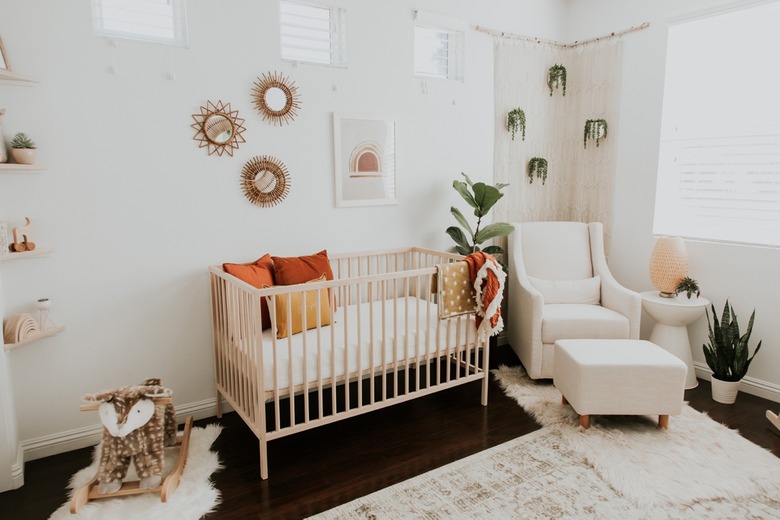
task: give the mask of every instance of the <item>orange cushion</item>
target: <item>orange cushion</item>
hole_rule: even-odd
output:
[[[279,285],[290,285],[307,282],[317,278],[323,274],[326,274],[326,280],[332,280],[333,276],[326,250],[312,255],[295,257],[272,257],[276,282]]]
[[[228,273],[257,288],[275,285],[274,265],[270,254],[266,254],[252,264],[239,264],[223,263],[223,270]],[[261,306],[262,328],[266,329],[271,327],[270,315],[265,298],[261,298]]]
[[[290,296],[290,308],[291,314],[290,325],[291,329],[290,334],[296,334],[303,331],[302,292],[296,292],[288,294],[275,295],[275,302],[277,333],[277,339],[288,337],[288,296]],[[323,326],[332,324],[331,309],[327,290],[316,290],[306,291],[306,329],[317,328],[317,308],[320,308],[320,325]],[[322,274],[319,278],[311,280],[307,283],[326,281],[326,275]]]

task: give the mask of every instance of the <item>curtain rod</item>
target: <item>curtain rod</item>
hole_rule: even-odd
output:
[[[512,39],[517,39],[539,43],[543,43],[557,46],[565,48],[572,48],[588,44],[615,37],[619,37],[629,33],[647,28],[651,25],[648,21],[637,26],[633,26],[619,32],[613,32],[609,34],[593,38],[583,41],[575,41],[571,43],[562,43],[556,41],[521,35],[499,31],[481,26],[477,25],[475,30],[497,37]]]

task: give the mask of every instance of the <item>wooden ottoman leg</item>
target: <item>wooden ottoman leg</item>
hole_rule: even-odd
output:
[[[590,420],[590,415],[581,415],[579,420],[580,424],[584,429],[588,429],[589,428]]]
[[[659,427],[664,429],[668,429],[669,417],[669,415],[659,415],[658,423]]]
[[[563,405],[567,405],[568,403],[568,402],[565,396],[562,395],[562,397],[561,401]]]

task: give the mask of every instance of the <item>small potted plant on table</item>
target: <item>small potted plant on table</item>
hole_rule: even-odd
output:
[[[746,374],[753,359],[760,349],[763,342],[759,341],[752,356],[749,356],[749,349],[748,344],[754,323],[755,309],[749,320],[747,331],[741,336],[736,314],[727,299],[720,322],[712,303],[712,324],[707,311],[708,328],[710,344],[703,344],[703,350],[706,362],[713,373],[711,381],[713,399],[718,402],[726,404],[733,404],[737,395],[740,381]]]

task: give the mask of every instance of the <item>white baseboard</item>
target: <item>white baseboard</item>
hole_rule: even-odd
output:
[[[22,441],[20,449],[21,459],[25,462],[78,449],[96,445],[101,441],[103,427],[98,421],[95,425]],[[211,417],[216,414],[216,399],[212,398],[203,401],[175,406],[178,421],[181,425],[187,416],[193,416],[195,420]],[[19,463],[19,478],[23,479],[23,467]]]
[[[780,385],[778,385],[747,376],[743,378],[739,387],[739,391],[773,401],[780,402]],[[697,377],[702,379],[711,380],[712,372],[706,364],[707,363],[694,362],[694,367]]]

